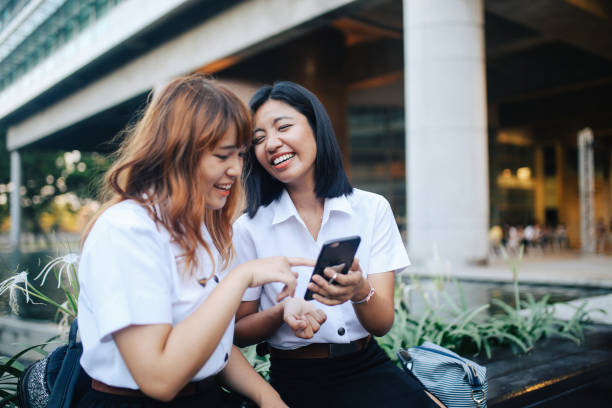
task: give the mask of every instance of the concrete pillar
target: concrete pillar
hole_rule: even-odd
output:
[[[582,254],[593,254],[596,250],[594,199],[594,157],[593,134],[591,128],[585,128],[578,133],[578,166],[580,206],[580,224],[581,230],[580,237]]]
[[[457,264],[483,261],[487,258],[488,202],[487,116],[483,17],[484,18],[483,0],[404,0],[404,34],[406,130],[406,156],[409,253],[416,263],[431,258],[434,244],[439,248],[440,257],[452,260]]]
[[[10,215],[11,219],[10,242],[11,251],[19,251],[21,232],[21,199],[20,190],[22,182],[22,178],[21,159],[19,151],[15,150],[10,153],[11,167],[11,181],[12,189],[10,193]]]

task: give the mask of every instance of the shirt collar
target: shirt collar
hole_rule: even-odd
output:
[[[353,214],[353,210],[351,204],[350,204],[346,195],[342,195],[342,196],[331,198],[326,199],[325,203],[325,207],[326,211],[325,212],[337,211],[342,212],[349,214]]]
[[[273,202],[274,206],[274,217],[272,223],[274,225],[285,221],[291,217],[300,218],[294,204],[285,188],[283,191],[279,199]],[[342,196],[326,199],[324,205],[323,224],[329,218],[329,214],[333,211],[343,212],[349,214],[353,214],[353,210],[346,195],[342,195]]]
[[[274,208],[273,207],[274,217],[272,223],[274,225],[283,222],[293,216],[294,217],[298,218],[298,214],[296,209],[286,189],[283,189],[281,196],[273,202]]]

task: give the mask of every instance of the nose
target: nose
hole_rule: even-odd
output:
[[[282,142],[278,136],[273,134],[269,136],[266,140],[266,149],[268,153],[273,153],[279,148],[282,146]]]
[[[236,154],[232,159],[230,164],[226,170],[226,175],[233,178],[237,178],[241,174],[243,165],[243,161],[241,157]]]

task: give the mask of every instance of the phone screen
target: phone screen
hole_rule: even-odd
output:
[[[329,280],[324,274],[323,272],[326,267],[344,264],[344,266],[340,273],[347,274],[351,265],[356,252],[361,240],[360,236],[351,236],[330,241],[325,243],[322,248],[313,271],[313,275],[318,274]],[[304,299],[311,300],[314,293],[308,289],[305,294]]]

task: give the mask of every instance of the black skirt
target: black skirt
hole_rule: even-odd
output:
[[[200,408],[215,407],[215,408],[237,406],[231,402],[228,394],[219,385],[215,385],[195,394],[187,396],[179,396],[169,402],[164,402],[147,397],[129,396],[122,396],[98,391],[90,388],[79,402],[76,408],[178,408],[187,408],[196,407]]]
[[[343,357],[322,359],[271,359],[270,383],[278,391],[285,402],[292,408],[331,407],[337,408],[346,407],[369,407],[373,408],[400,407],[431,408],[438,407],[425,393],[422,385],[415,377],[406,373],[395,365],[378,345],[376,341],[370,341],[367,349]]]

